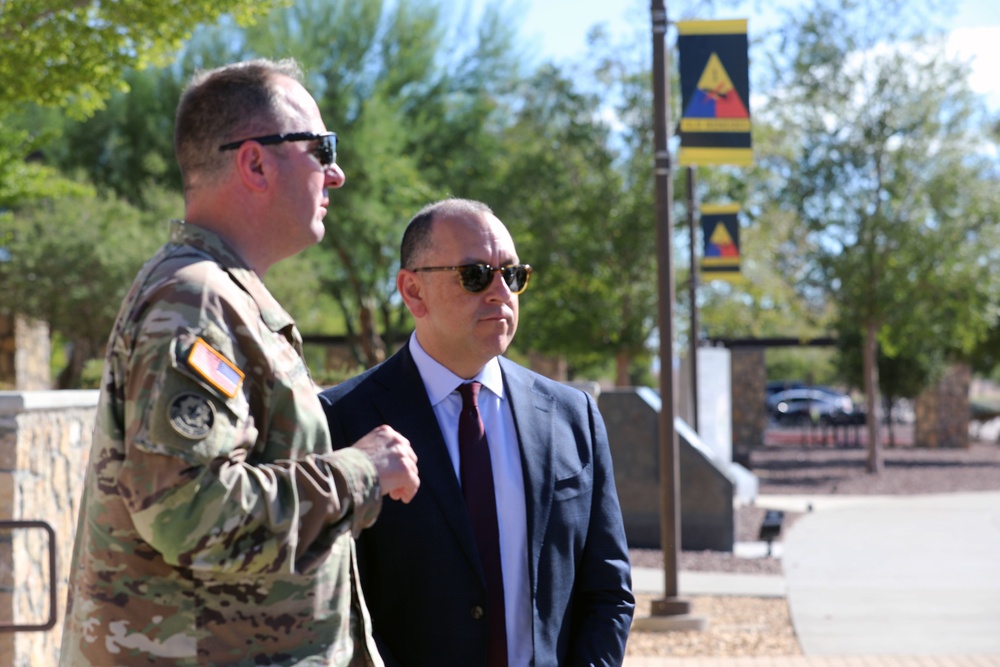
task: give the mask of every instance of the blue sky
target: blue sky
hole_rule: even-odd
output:
[[[650,2],[645,0],[508,0],[522,18],[521,33],[533,46],[539,57],[560,60],[582,56],[585,50],[587,32],[594,24],[605,23],[615,35],[624,37],[633,36],[638,28],[649,26]],[[973,90],[986,96],[992,108],[1000,110],[1000,3],[996,0],[954,0],[957,11],[948,28],[952,29],[952,42],[956,56],[971,60],[973,69],[970,80]],[[801,5],[803,0],[744,0],[736,9],[716,10],[716,16],[702,18],[748,18],[751,34],[755,26],[766,27],[774,25],[776,15],[772,7]],[[681,3],[666,1],[669,13],[672,6],[681,7]],[[678,17],[668,13],[670,19]]]

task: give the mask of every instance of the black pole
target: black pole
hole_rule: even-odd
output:
[[[659,418],[659,460],[661,508],[660,539],[664,562],[665,590],[664,599],[652,601],[652,614],[662,616],[686,614],[690,611],[689,603],[678,599],[678,566],[680,546],[678,450],[677,434],[674,426],[675,408],[673,360],[673,336],[674,284],[672,264],[672,170],[668,146],[669,108],[669,83],[665,42],[667,27],[667,13],[663,0],[652,0],[654,124],[654,166],[659,305],[658,318],[660,357],[660,394],[662,403]]]
[[[699,425],[698,362],[699,333],[698,310],[696,299],[698,283],[696,243],[696,219],[695,182],[696,174],[694,166],[686,166],[687,221],[689,228],[690,250],[690,272],[689,287],[690,309],[690,357],[692,422],[693,429],[698,433]]]

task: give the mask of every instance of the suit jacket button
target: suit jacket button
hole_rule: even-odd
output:
[[[471,613],[473,619],[478,620],[482,619],[485,616],[483,607],[477,605],[472,608]]]

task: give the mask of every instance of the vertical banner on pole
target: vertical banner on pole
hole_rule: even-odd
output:
[[[728,165],[746,166],[752,164],[751,129],[749,96],[747,19],[721,21],[677,21],[682,110],[679,126],[681,140],[678,158],[679,165]]]
[[[700,268],[702,281],[719,280],[734,282],[741,280],[740,267],[740,246],[739,227],[737,215],[740,209],[740,204],[729,204],[725,205],[705,205],[701,207],[701,224],[703,235],[703,256]]]

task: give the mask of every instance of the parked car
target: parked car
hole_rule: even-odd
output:
[[[767,382],[765,387],[766,397],[769,398],[774,394],[786,390],[793,389],[808,388],[808,386],[805,382],[797,380],[771,380]]]
[[[814,423],[851,423],[851,417],[855,411],[852,399],[847,395],[827,388],[811,387],[805,387],[776,392],[766,398],[769,415],[775,422],[788,425]]]

